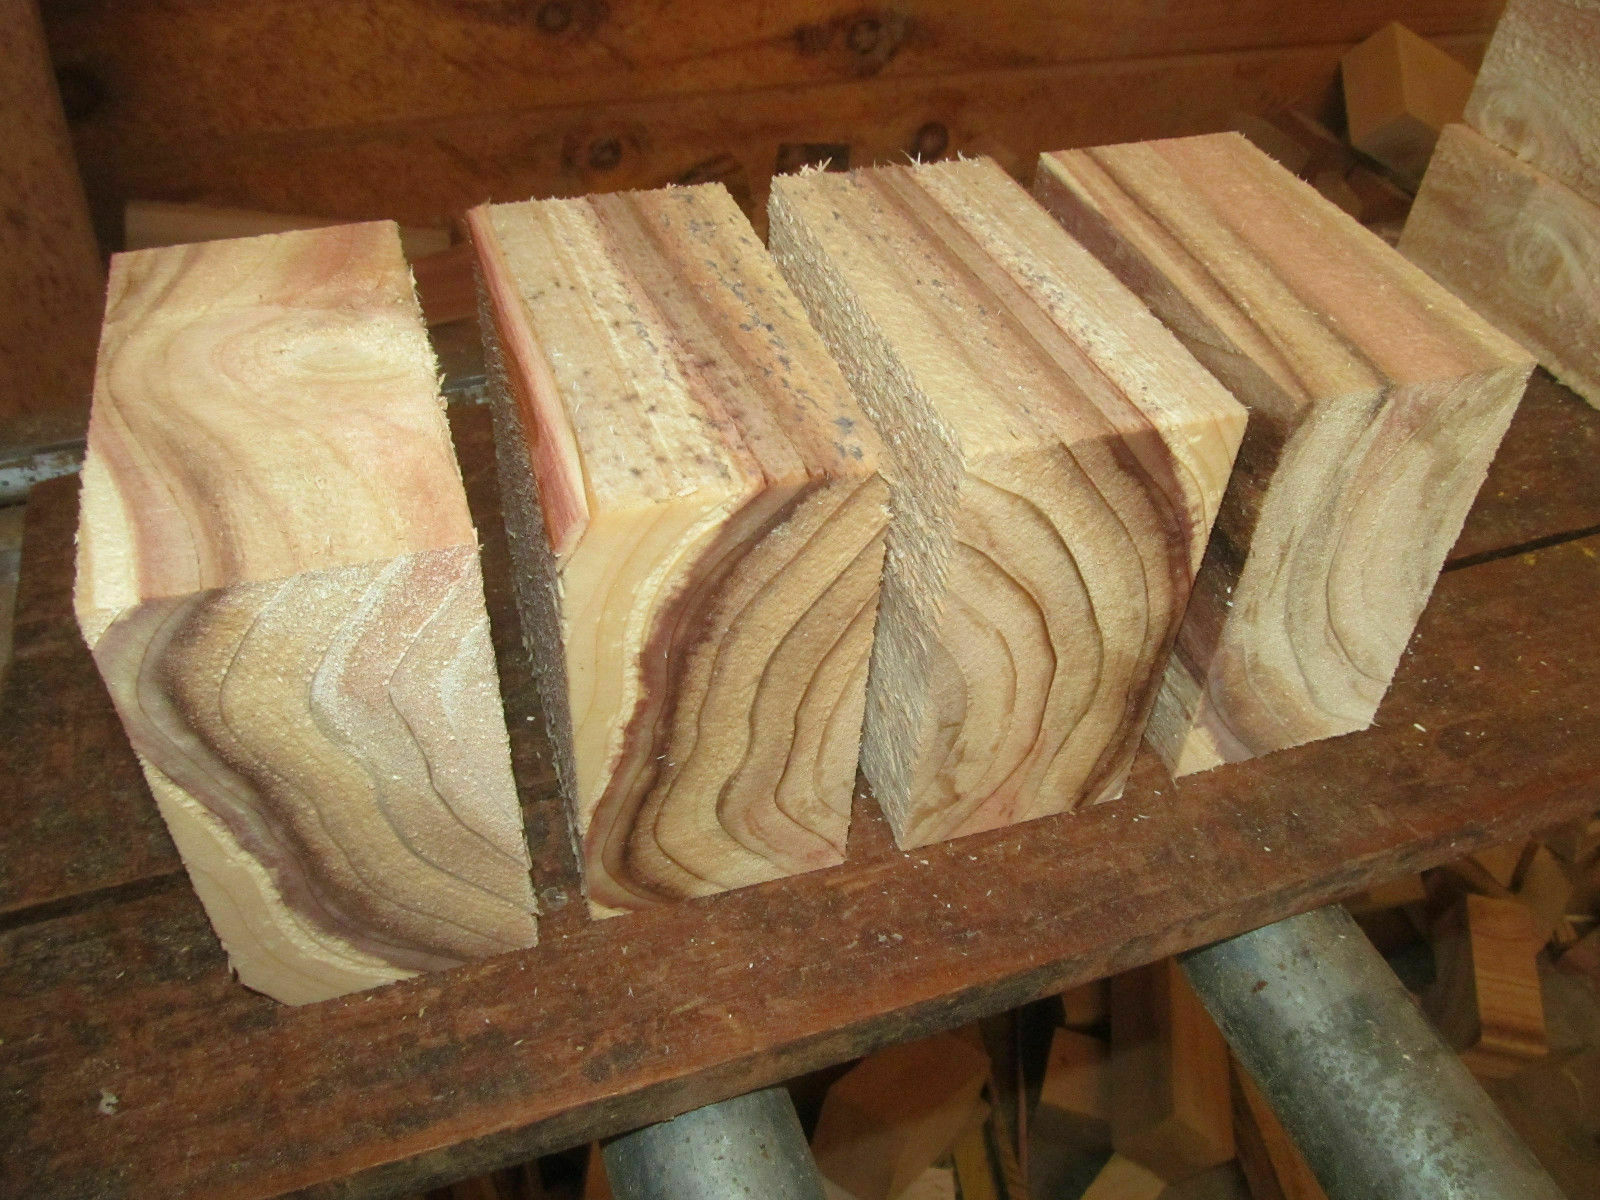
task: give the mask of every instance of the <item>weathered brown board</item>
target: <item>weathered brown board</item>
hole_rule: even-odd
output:
[[[1600,668],[1586,632],[1600,616],[1600,537],[1545,548],[1445,573],[1374,729],[1171,784],[1153,755],[1142,755],[1122,803],[900,855],[869,806],[859,807],[846,866],[614,921],[586,922],[562,826],[548,822],[554,790],[525,668],[520,663],[479,411],[456,423],[484,545],[486,578],[519,777],[547,915],[542,947],[311,1008],[285,1009],[236,985],[182,877],[144,877],[142,899],[79,892],[73,913],[34,906],[0,940],[0,1093],[17,1100],[0,1109],[0,1191],[48,1198],[110,1191],[138,1197],[263,1197],[294,1189],[341,1198],[416,1190],[638,1125],[1115,972],[1587,812],[1600,779]],[[66,598],[74,486],[67,480],[42,487],[26,532],[27,559],[54,573],[32,583],[0,748],[23,801],[48,783],[67,797],[95,759],[24,753],[14,722],[43,745],[54,711],[114,731],[109,703],[92,675],[50,684],[31,671],[76,639]],[[34,822],[25,829],[30,858],[70,854]],[[29,868],[33,896],[62,895],[72,876]],[[103,858],[96,869],[129,878],[133,865]],[[102,1090],[115,1096],[115,1117],[101,1115]],[[1580,424],[1600,419],[1569,397]],[[1517,504],[1521,486],[1484,504]],[[4,842],[8,870],[25,856]]]

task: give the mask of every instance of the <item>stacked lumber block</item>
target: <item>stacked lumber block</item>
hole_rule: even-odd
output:
[[[1341,68],[1350,143],[1358,150],[1387,167],[1413,190],[1420,184],[1439,135],[1446,126],[1460,120],[1473,86],[1473,73],[1451,55],[1399,23],[1393,21],[1344,55]]]
[[[879,440],[795,299],[723,187],[708,185],[655,192],[481,207],[468,216],[482,275],[500,471],[525,634],[534,655],[592,911],[605,916],[843,862],[887,518]]]
[[[1369,726],[1513,412],[1533,363],[1523,351],[1383,243],[1235,133],[1045,155],[1035,192],[1071,233],[1101,257],[1251,410],[1250,424],[1151,720],[1148,737],[1176,776]]]
[[[1169,959],[1114,977],[1111,983],[1111,1046],[1109,1087],[1112,1143],[1117,1153],[1173,1184],[1225,1163],[1234,1157],[1229,1080],[1228,1046],[1175,959]]]
[[[993,161],[969,160],[922,167],[792,176],[775,181],[769,213],[772,252],[887,442],[895,473],[894,517],[869,689],[861,763],[903,849],[1120,796],[1234,457],[1244,412],[1111,274],[1061,231]]]
[[[1593,0],[1512,0],[1492,41],[1465,112],[1465,123],[1445,129],[1399,245],[1405,254],[1529,349],[1547,369],[1593,404],[1600,404],[1600,296],[1594,281],[1600,268],[1600,63],[1593,49],[1600,40],[1600,5]]]
[[[533,895],[483,598],[477,546],[437,389],[436,371],[394,225],[378,223],[126,254],[114,259],[85,460],[75,602],[78,620],[195,886],[242,982],[287,1002],[317,1000],[534,943]]]
[[[811,1145],[819,1169],[832,1195],[848,1200],[889,1200],[915,1194],[917,1187],[942,1187],[940,1179],[925,1182],[927,1171],[938,1168],[969,1130],[983,1126],[989,1112],[980,1095],[989,1077],[989,1059],[982,1049],[958,1035],[944,1034],[882,1050],[862,1060],[832,1086],[825,1097]]]

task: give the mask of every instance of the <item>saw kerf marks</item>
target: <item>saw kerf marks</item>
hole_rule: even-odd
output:
[[[1156,671],[1170,649],[1243,426],[1243,412],[1133,297],[989,162],[779,179],[770,205],[773,251],[894,451],[896,484],[883,609],[870,674],[863,765],[903,847],[917,846],[1118,796],[1155,695]]]
[[[1176,775],[1364,728],[1372,721],[1439,570],[1514,410],[1530,365],[1525,354],[1385,245],[1234,134],[1044,155],[1036,191],[1065,227],[1079,234],[1253,411],[1152,725],[1151,739]]]
[[[523,408],[551,408],[547,423],[571,427],[588,508],[586,524],[558,542],[541,542],[533,500],[570,483],[537,454],[502,453],[525,628],[539,673],[592,911],[605,916],[754,883],[843,861],[887,513],[877,438],[794,298],[722,188],[700,188],[484,208],[472,214],[500,388],[496,418],[501,439],[532,431]],[[526,382],[542,363],[552,385],[540,393]]]

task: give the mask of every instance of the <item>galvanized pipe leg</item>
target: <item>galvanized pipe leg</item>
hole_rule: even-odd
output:
[[[1328,907],[1180,956],[1189,978],[1241,1062],[1251,1071],[1332,1200],[1500,1200],[1561,1200],[1562,1194],[1461,1063],[1422,1016],[1383,960],[1342,908]]]
[[[823,1200],[823,1186],[790,1097],[783,1088],[772,1088],[714,1104],[617,1138],[602,1150],[608,1178],[616,1200]]]

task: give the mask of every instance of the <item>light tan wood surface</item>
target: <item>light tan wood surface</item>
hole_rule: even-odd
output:
[[[1225,1041],[1174,959],[1168,959],[1113,977],[1110,1071],[1110,1105],[1112,1140],[1118,1155],[1133,1160],[1173,1184],[1229,1160],[1234,1154],[1229,1085],[1229,1057]]]
[[[1152,720],[1148,737],[1176,776],[1366,727],[1371,722],[1524,388],[1532,363],[1523,351],[1362,227],[1234,133],[1059,153],[1043,157],[1036,192],[1067,228],[1102,256],[1251,411],[1250,423]]]
[[[1253,1200],[1326,1200],[1326,1195],[1300,1150],[1286,1132],[1270,1104],[1246,1069],[1234,1059],[1232,1073],[1234,1118],[1239,1162],[1247,1180]]]
[[[1169,1188],[1162,1177],[1141,1164],[1119,1154],[1114,1153],[1081,1196],[1079,1200],[1158,1200]]]
[[[1413,187],[1419,184],[1441,130],[1448,124],[1459,121],[1473,86],[1473,73],[1454,57],[1399,23],[1392,22],[1344,55],[1341,70],[1350,144],[1381,163]]]
[[[861,765],[904,848],[1093,804],[1120,794],[1240,437],[1243,411],[1134,298],[991,161],[971,160],[932,166],[786,177],[775,182],[769,216],[772,251],[889,444],[897,482],[883,601],[870,678]]]
[[[83,479],[75,601],[78,619],[195,886],[242,982],[285,1001],[307,1002],[533,944],[533,896],[484,604],[477,546],[437,389],[435,368],[394,226],[374,224],[120,255],[113,263]]]
[[[609,914],[774,878],[843,861],[887,515],[878,440],[794,297],[724,189],[708,185],[660,192],[477,208],[469,218],[485,282],[499,453],[525,630],[538,663],[561,776],[573,811],[591,908]]]
[[[1029,1130],[1043,1140],[1063,1142],[1088,1152],[1111,1149],[1108,1053],[1106,1043],[1092,1036],[1064,1028],[1054,1030],[1037,1106]]]
[[[864,1059],[834,1083],[826,1095],[811,1144],[820,1173],[840,1192],[857,1200],[890,1200],[904,1192],[925,1171],[949,1152],[983,1106],[978,1096],[989,1075],[989,1060],[982,1051],[956,1036],[945,1034],[884,1049]]]
[[[1465,112],[1464,122],[1504,149],[1569,186],[1592,203],[1600,203],[1600,52],[1600,4],[1592,0],[1510,0],[1487,49]]]
[[[1443,134],[1398,246],[1401,252],[1527,349],[1550,372],[1592,404],[1600,403],[1600,208],[1555,179],[1515,158],[1466,126],[1454,124]]]
[[[1502,1078],[1513,1074],[1548,1052],[1542,995],[1536,960],[1542,941],[1525,906],[1515,901],[1470,894],[1462,896],[1438,921],[1432,935],[1437,978],[1425,997],[1425,1009],[1447,1042],[1459,1052],[1468,1068],[1481,1078]]]
[[[82,435],[87,417],[94,367],[95,338],[102,307],[104,275],[35,0],[0,0],[0,159],[6,164],[0,175],[0,353],[0,450],[23,450]]]

